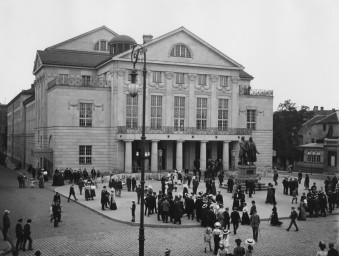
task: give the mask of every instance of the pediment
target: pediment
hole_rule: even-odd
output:
[[[225,68],[239,69],[243,69],[243,66],[204,41],[183,27],[155,39],[144,45],[147,47],[147,60],[150,62],[154,61],[159,62],[163,62],[169,64],[189,65],[210,66],[217,66]],[[173,47],[179,44],[186,46],[189,50],[191,54],[191,58],[177,57],[172,57],[170,53]],[[114,59],[130,59],[131,50],[114,57]]]
[[[35,72],[35,71],[39,69],[42,65],[42,62],[38,53],[37,51],[34,63],[33,72],[34,74]]]

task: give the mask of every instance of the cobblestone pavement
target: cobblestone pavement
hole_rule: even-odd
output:
[[[1,215],[5,209],[10,209],[11,227],[11,233],[14,237],[14,230],[17,219],[21,217],[26,221],[29,217],[33,220],[32,227],[33,248],[41,251],[43,256],[47,255],[56,256],[66,255],[93,256],[124,255],[138,255],[138,243],[139,227],[130,225],[115,221],[77,203],[72,202],[68,203],[66,198],[62,198],[62,221],[58,228],[54,228],[53,224],[49,222],[49,208],[54,192],[48,189],[29,188],[19,189],[15,173],[3,167],[0,167],[0,209]],[[338,244],[339,222],[339,215],[328,215],[330,216],[309,219],[305,222],[298,222],[300,232],[294,232],[292,227],[290,232],[284,231],[289,222],[285,219],[282,227],[270,227],[267,221],[263,221],[260,227],[259,241],[254,247],[254,255],[274,256],[283,255],[289,255],[304,256],[315,255],[318,250],[317,244],[321,240],[327,243],[331,241]],[[173,228],[169,227],[165,228],[145,227],[145,255],[163,255],[166,248],[171,249],[171,255],[213,255],[209,252],[205,254],[203,250],[203,228],[199,227]],[[243,240],[251,237],[251,228],[247,226],[240,226],[237,235],[231,235],[231,251],[234,247],[234,240],[239,237]],[[20,255],[33,255],[33,252],[20,252]]]

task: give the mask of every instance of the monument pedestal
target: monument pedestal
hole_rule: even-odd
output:
[[[256,177],[256,166],[254,165],[238,165],[237,170],[238,168],[238,175],[235,179],[238,183],[238,181],[243,182],[247,179],[252,178],[250,179],[255,179]]]

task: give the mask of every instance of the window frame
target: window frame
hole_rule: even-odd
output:
[[[92,163],[92,158],[93,152],[92,145],[79,145],[79,165],[91,165]]]
[[[153,71],[153,82],[156,83],[161,83],[162,81],[162,72],[160,71]]]
[[[150,111],[151,109],[150,116],[150,129],[153,130],[161,130],[162,128],[162,95],[151,95],[151,102]]]
[[[207,75],[205,74],[198,74],[198,85],[207,85]]]
[[[229,99],[221,98],[219,98],[218,101],[218,130],[221,131],[227,131],[228,129],[228,125],[229,107],[228,109],[229,103]]]
[[[182,44],[175,44],[177,45],[173,46],[170,52],[170,56],[173,57],[188,58],[192,58],[192,54],[190,50],[186,45]]]
[[[185,73],[175,73],[176,75],[176,84],[184,84],[185,82]]]
[[[69,75],[67,74],[59,74],[58,76],[59,84],[69,85],[68,84]]]
[[[174,131],[180,132],[184,131],[185,123],[185,98],[187,97],[181,96],[174,96],[174,110],[173,114],[174,118]]]
[[[196,117],[196,129],[199,130],[206,130],[207,128],[208,107],[208,98],[202,97],[197,97],[197,107],[196,112],[197,110]]]
[[[81,85],[84,86],[91,86],[91,76],[89,75],[82,75],[81,78]]]
[[[223,87],[227,87],[228,85],[228,76],[220,76],[220,86]]]
[[[92,127],[93,123],[93,103],[89,103],[81,102],[79,104],[79,127]]]
[[[257,110],[255,109],[247,109],[246,114],[246,125],[247,129],[256,130],[256,123],[257,119],[256,114],[257,116]],[[252,114],[248,115],[250,114],[248,113],[254,113]],[[252,116],[253,118],[255,120],[252,120]]]
[[[125,115],[126,121],[126,127],[129,129],[137,129],[138,127],[138,95],[135,97],[131,97],[131,96],[127,94],[126,97],[126,117]],[[128,109],[129,107],[130,109],[130,110]]]

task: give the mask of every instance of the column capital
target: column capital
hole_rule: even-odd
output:
[[[122,141],[126,142],[133,142],[135,140],[131,139],[126,139]]]
[[[206,143],[210,141],[208,140],[202,140],[199,142],[204,143]]]
[[[155,142],[159,142],[161,140],[159,139],[153,139],[150,141]]]
[[[223,143],[230,143],[232,141],[228,140],[224,140]]]
[[[186,141],[181,139],[176,141],[178,142],[176,143],[182,143]]]

